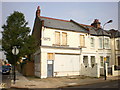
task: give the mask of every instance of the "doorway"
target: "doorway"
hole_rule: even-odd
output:
[[[54,60],[47,60],[47,77],[53,77],[53,70]]]

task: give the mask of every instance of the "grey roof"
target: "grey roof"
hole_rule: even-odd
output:
[[[120,37],[120,31],[118,31],[115,33],[115,37]]]
[[[87,32],[87,30],[85,28],[81,27],[80,26],[75,24],[74,22],[62,20],[50,18],[44,17],[39,17],[41,18],[39,19],[44,21],[44,26],[46,27],[53,28],[66,30],[70,31],[83,32]]]
[[[88,26],[84,26],[89,29],[89,34],[93,35],[97,35],[96,29],[94,27]]]
[[[58,19],[46,17],[41,16],[41,17],[38,18],[42,21],[44,21],[44,26],[46,27],[58,29],[72,31],[79,32],[88,33],[92,35],[99,36],[107,36],[111,37],[111,33],[109,31],[105,30],[104,30],[101,28],[98,29],[89,25],[86,25],[80,24],[72,20],[69,21],[65,20]],[[115,37],[120,37],[120,32],[119,32],[115,34]]]
[[[99,29],[97,31],[96,29],[97,35],[102,36],[111,36],[111,35],[107,30]]]
[[[96,29],[98,28],[93,27],[86,25],[88,26],[84,26],[89,29],[89,33],[92,35],[99,36],[110,36],[111,34],[106,30],[101,29],[103,28]]]
[[[108,31],[111,35],[112,39],[113,38],[116,37],[114,38],[120,37],[120,31],[118,30],[116,30],[112,29]]]

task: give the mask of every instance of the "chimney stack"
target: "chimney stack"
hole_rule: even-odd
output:
[[[93,23],[90,25],[98,29],[99,28],[101,28],[100,24],[101,24],[98,19],[95,19]]]
[[[40,6],[38,6],[36,12],[36,17],[39,17],[40,15],[40,11],[41,13],[40,8]]]

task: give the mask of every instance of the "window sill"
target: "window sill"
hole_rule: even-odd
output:
[[[119,49],[114,50],[116,51],[120,51]]]
[[[95,47],[91,47],[91,49],[95,49]]]
[[[58,44],[54,44],[51,46],[61,46]]]
[[[77,46],[80,48],[87,48],[84,46]]]
[[[54,44],[51,46],[55,46],[64,47],[69,47],[69,45],[62,45]]]
[[[101,49],[100,48],[97,50],[110,50],[112,49],[105,49],[101,48]]]
[[[69,45],[61,45],[59,46],[65,47],[69,47]]]

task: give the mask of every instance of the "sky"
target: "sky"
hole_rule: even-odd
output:
[[[2,13],[2,17],[0,15],[0,18],[2,18],[2,21],[1,25],[5,24],[7,17],[15,11],[17,11],[22,12],[25,16],[26,21],[28,21],[28,25],[31,29],[31,33],[33,28],[35,18],[36,10],[38,6],[40,6],[41,12],[41,16],[43,16],[55,18],[59,19],[68,20],[72,19],[72,20],[76,21],[81,24],[90,25],[94,20],[95,19],[99,19],[100,23],[101,21],[101,26],[103,27],[103,24],[110,20],[113,20],[113,22],[109,24],[105,24],[107,25],[104,27],[106,30],[113,29],[114,29],[118,30],[118,2],[4,2],[0,3],[0,8],[2,12],[1,11],[0,13]],[[0,30],[2,30],[1,27]],[[0,37],[1,39],[1,34]]]

